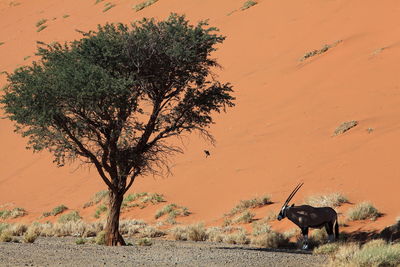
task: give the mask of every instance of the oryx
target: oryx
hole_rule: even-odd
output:
[[[313,207],[308,205],[294,206],[294,204],[290,206],[288,205],[293,197],[303,184],[304,183],[299,183],[289,196],[282,207],[280,212],[277,218],[279,221],[286,217],[300,228],[304,237],[303,241],[303,245],[302,249],[308,249],[308,232],[309,228],[320,228],[325,227],[326,231],[329,236],[329,242],[331,242],[338,238],[339,232],[339,227],[337,219],[337,213],[333,208],[329,207]],[[335,235],[333,230],[335,224]]]

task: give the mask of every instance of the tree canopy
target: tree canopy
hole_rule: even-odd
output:
[[[179,147],[174,146],[167,142],[168,138],[197,131],[212,140],[208,127],[214,123],[212,114],[233,106],[232,85],[218,81],[211,70],[219,64],[210,55],[226,37],[218,34],[218,30],[204,21],[192,26],[185,17],[173,13],[166,21],[144,19],[129,26],[122,24],[108,24],[98,27],[96,31],[84,32],[82,39],[63,44],[57,43],[49,45],[41,44],[38,49],[39,60],[28,66],[21,67],[8,75],[8,83],[1,101],[7,117],[16,123],[16,130],[29,140],[27,146],[35,151],[48,150],[54,155],[54,161],[61,167],[69,160],[81,159],[84,163],[93,164],[113,195],[122,195],[130,188],[136,176],[148,173],[156,173],[168,166],[166,159],[172,154],[181,151]]]

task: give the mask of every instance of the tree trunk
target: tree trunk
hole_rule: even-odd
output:
[[[119,232],[119,223],[120,211],[123,199],[123,194],[116,194],[109,189],[109,211],[106,225],[105,230],[106,234],[105,239],[107,246],[125,246],[126,244],[123,238]]]

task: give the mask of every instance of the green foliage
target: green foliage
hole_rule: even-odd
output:
[[[364,220],[369,219],[373,220],[377,219],[380,215],[379,211],[370,203],[368,202],[363,202],[358,204],[354,207],[348,210],[347,216],[349,220],[353,221],[354,220]]]
[[[145,208],[147,203],[157,204],[158,203],[165,202],[164,196],[162,194],[152,193],[140,192],[142,193],[136,193],[127,195],[124,199],[122,204],[122,208],[132,207],[136,207]],[[131,203],[134,202],[136,203]]]
[[[73,211],[69,213],[61,215],[58,220],[59,223],[65,223],[73,221],[74,222],[81,220],[83,218],[79,215],[78,211]]]
[[[147,0],[145,1],[140,3],[135,6],[134,7],[134,8],[136,11],[137,12],[157,2],[159,0]]]
[[[99,205],[96,209],[94,216],[96,218],[100,218],[101,214],[102,214],[108,210],[106,209],[108,209],[106,205],[102,204],[103,205]]]
[[[242,11],[247,9],[257,4],[257,2],[255,1],[249,0],[251,1],[246,1],[243,5],[241,9]]]

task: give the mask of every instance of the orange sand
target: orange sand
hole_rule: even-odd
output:
[[[245,11],[230,12],[241,7],[245,0],[163,0],[137,13],[130,7],[142,1],[112,1],[117,6],[103,13],[105,1],[95,5],[95,1],[69,0],[14,0],[21,5],[10,6],[10,0],[0,0],[0,48],[0,71],[10,71],[33,60],[37,40],[47,42],[72,40],[80,36],[75,30],[89,30],[105,22],[129,22],[144,17],[164,18],[171,12],[183,13],[194,22],[209,18],[210,24],[219,27],[227,39],[215,55],[224,69],[218,72],[221,80],[231,82],[234,86],[238,106],[219,116],[212,131],[218,142],[215,148],[194,135],[185,139],[185,154],[174,157],[173,175],[165,178],[142,177],[135,182],[132,192],[156,192],[164,194],[169,201],[188,207],[194,213],[183,222],[203,221],[210,223],[217,221],[240,200],[269,193],[276,204],[257,211],[257,217],[265,216],[268,210],[278,210],[287,195],[300,180],[306,183],[293,200],[299,204],[306,195],[335,192],[345,193],[353,203],[370,200],[385,216],[374,222],[352,224],[351,229],[378,229],[393,223],[395,217],[400,215],[399,197],[400,153],[400,79],[397,73],[400,56],[400,38],[399,1],[351,0],[320,1],[314,0],[260,0],[259,4]],[[11,203],[29,210],[31,220],[61,203],[78,210],[96,192],[105,187],[93,168],[72,166],[57,169],[47,153],[35,154],[25,149],[25,140],[13,132],[12,122],[0,120],[0,204]],[[306,53],[338,40],[343,41],[325,53],[300,62],[300,58]],[[359,125],[341,136],[332,137],[333,130],[342,123],[351,120],[359,120]],[[155,208],[127,213],[134,218],[151,219]],[[35,23],[42,18],[48,18],[46,30],[37,33]],[[293,227],[286,220],[275,227]],[[6,83],[5,75],[0,75],[0,87]],[[205,159],[204,149],[210,150],[212,156]],[[366,128],[373,128],[374,132],[368,133]],[[65,13],[71,17],[62,18]]]

